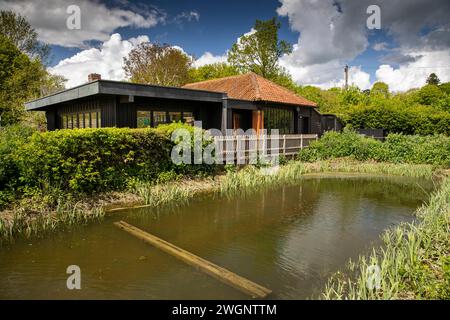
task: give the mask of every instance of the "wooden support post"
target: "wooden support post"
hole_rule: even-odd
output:
[[[216,265],[187,251],[157,237],[143,231],[123,221],[113,223],[117,226],[117,227],[152,245],[190,265],[211,276],[255,298],[264,298],[272,292],[268,289],[240,276],[226,269]]]

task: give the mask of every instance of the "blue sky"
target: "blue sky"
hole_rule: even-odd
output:
[[[187,1],[183,0],[160,0],[150,2],[168,14],[167,22],[148,29],[132,27],[119,28],[115,30],[125,38],[135,37],[141,35],[148,35],[152,41],[164,42],[184,48],[186,52],[199,57],[206,51],[219,55],[227,51],[238,37],[251,29],[257,19],[266,20],[278,15],[276,11],[280,3],[275,0],[261,0],[257,1],[239,0],[216,1],[204,0]],[[290,30],[288,19],[284,17],[278,17],[281,23],[280,38],[295,44],[298,38],[298,33]],[[66,48],[59,46],[53,46],[54,59],[52,63],[54,64],[82,50],[78,48]],[[201,17],[197,20],[188,21],[184,19],[178,22],[174,21],[179,13],[195,11]],[[148,3],[150,1],[136,1],[129,1],[133,4]],[[109,6],[116,4],[115,0],[104,2]],[[95,41],[92,45],[99,45]]]
[[[135,0],[75,0],[0,0],[0,9],[13,10],[25,16],[39,34],[39,39],[52,45],[51,72],[63,75],[69,79],[68,87],[84,82],[88,72],[100,72],[104,78],[123,80],[122,60],[141,41],[157,41],[177,46],[196,59],[196,65],[226,60],[226,52],[241,35],[250,31],[256,19],[266,20],[276,16],[281,23],[280,38],[294,44],[294,52],[279,61],[291,74],[296,82],[302,85],[314,85],[326,88],[343,85],[343,68],[347,63],[350,67],[350,82],[365,90],[377,81],[384,81],[395,91],[402,91],[421,86],[429,73],[434,72],[444,81],[450,81],[450,0],[320,0],[154,0],[147,1]],[[67,7],[74,4],[79,5],[81,16],[81,30],[67,30]],[[380,11],[381,30],[369,30],[367,26],[367,8],[375,3]]]

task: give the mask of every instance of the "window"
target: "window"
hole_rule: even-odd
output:
[[[90,114],[88,113],[83,113],[84,125],[85,128],[89,128],[91,127],[90,122]]]
[[[278,129],[280,134],[289,134],[294,133],[294,114],[292,110],[288,110],[279,108],[264,108],[264,122],[265,128],[269,130],[274,129]]]
[[[91,112],[91,128],[97,128],[97,112]]]
[[[143,128],[151,126],[151,111],[138,111],[137,114],[137,127],[139,128]]]
[[[82,128],[101,128],[101,111],[94,111],[92,112],[85,112],[66,114],[61,115],[61,128],[65,129]]]
[[[193,125],[193,124],[195,120],[192,112],[183,112],[183,122],[187,123],[188,124]]]
[[[101,128],[102,126],[101,116],[101,112],[99,110],[97,113],[96,111],[97,117],[97,128]]]
[[[170,123],[174,122],[178,122],[182,120],[182,116],[181,112],[169,112],[169,121]]]
[[[166,118],[166,112],[156,111],[153,112],[154,120],[154,127],[156,127],[160,124],[162,124],[167,123]]]
[[[65,116],[62,116],[62,127],[63,129],[67,129],[68,127],[68,118],[65,114]]]
[[[67,117],[68,117],[67,127],[68,129],[72,129],[73,128],[72,125],[72,115],[68,115]]]

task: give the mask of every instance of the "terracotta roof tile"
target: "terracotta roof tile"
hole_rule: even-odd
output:
[[[227,93],[228,97],[234,99],[252,101],[262,101],[309,106],[317,107],[317,104],[302,97],[285,88],[254,73],[249,73],[240,75],[204,81],[185,85],[184,88]]]

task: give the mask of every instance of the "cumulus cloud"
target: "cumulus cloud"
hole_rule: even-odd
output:
[[[132,38],[127,40],[123,40],[119,33],[114,34],[98,48],[86,49],[71,57],[60,61],[57,65],[49,69],[50,73],[62,75],[68,79],[67,87],[72,87],[86,82],[88,74],[93,73],[100,73],[104,79],[117,80],[122,80],[126,77],[123,68],[123,58],[127,56],[131,50],[141,42],[149,41],[148,36],[140,36],[136,38]]]
[[[374,81],[384,79],[392,83],[391,88],[399,90],[405,90],[418,85],[424,74],[429,74],[433,69],[425,68],[424,63],[431,67],[444,62],[450,51],[450,27],[448,13],[450,9],[450,0],[402,0],[394,1],[372,0],[320,0],[280,0],[281,5],[277,11],[279,15],[288,17],[291,29],[300,33],[292,54],[283,57],[281,63],[292,73],[295,80],[301,84],[314,84],[323,87],[328,87],[343,83],[343,66],[362,54],[369,46],[369,35],[371,34],[366,25],[367,16],[367,6],[375,4],[381,6],[381,32],[391,38],[396,47],[391,49],[387,42],[374,43],[371,47],[377,51],[388,51],[380,59],[383,64],[377,72]],[[363,89],[370,86],[370,77],[363,66],[350,68],[350,80]],[[450,75],[450,69],[439,69],[439,73],[444,80]],[[404,79],[403,83],[395,85],[392,79]],[[396,70],[392,65],[399,66]]]
[[[205,52],[203,55],[194,62],[194,67],[200,67],[209,64],[218,63],[222,63],[227,62],[227,56],[226,54],[222,55],[213,55],[213,54],[209,52]]]
[[[75,2],[71,0],[40,0],[28,1],[4,0],[0,2],[0,9],[12,10],[25,16],[30,23],[37,31],[39,35],[39,40],[54,45],[60,45],[66,47],[86,47],[86,42],[94,40],[99,41],[105,41],[109,39],[112,32],[118,28],[123,27],[150,28],[160,23],[165,21],[166,17],[165,13],[153,6],[141,4],[138,10],[123,9],[119,6],[113,7],[109,7],[99,1],[89,0],[81,0]],[[67,8],[74,4],[78,5],[81,10],[81,30],[69,30],[66,25],[66,21],[69,16],[67,13]]]
[[[377,80],[387,83],[392,91],[405,91],[409,89],[423,86],[427,78],[430,73],[436,73],[442,82],[450,82],[450,76],[450,50],[442,50],[440,51],[418,52],[410,54],[418,58],[415,61],[402,65],[396,69],[389,65],[382,65],[377,69],[376,74]]]

